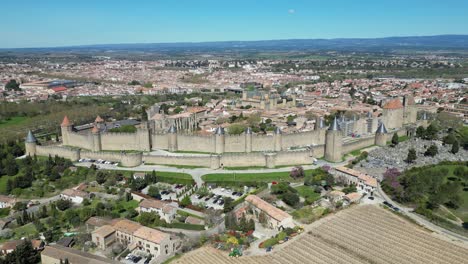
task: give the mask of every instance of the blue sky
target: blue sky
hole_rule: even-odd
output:
[[[336,38],[455,34],[468,34],[468,0],[297,0],[133,0],[0,0],[0,48],[33,47],[46,47],[74,45],[121,43],[193,42],[208,41],[285,39],[298,38]]]

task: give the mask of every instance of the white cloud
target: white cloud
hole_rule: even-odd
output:
[[[290,14],[294,14],[295,13],[295,9],[289,9],[288,12]]]

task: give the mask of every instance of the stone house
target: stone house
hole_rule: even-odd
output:
[[[9,208],[13,207],[18,200],[15,198],[3,195],[0,195],[0,208]]]
[[[245,198],[245,201],[249,207],[253,212],[254,218],[258,220],[260,218],[260,214],[264,214],[266,218],[266,223],[269,229],[273,229],[280,230],[286,228],[293,228],[295,225],[292,216],[280,209],[270,204],[259,197],[255,195],[250,195]]]
[[[169,203],[154,199],[145,199],[140,202],[139,207],[140,212],[152,212],[156,213],[163,219],[168,223],[171,223],[175,218],[176,213],[177,211],[177,207]]]
[[[65,189],[65,190],[61,192],[60,197],[62,199],[69,200],[73,203],[76,204],[80,204],[85,200],[83,199],[88,199],[90,198],[90,194],[86,192],[74,189]]]

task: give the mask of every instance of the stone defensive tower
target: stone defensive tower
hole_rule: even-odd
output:
[[[245,151],[248,153],[252,152],[252,129],[249,127],[248,127],[245,132]]]
[[[278,127],[277,126],[274,132],[274,151],[281,151],[282,149],[282,132],[280,128]]]
[[[404,122],[404,108],[402,104],[398,98],[391,100],[383,106],[383,117],[386,124],[389,129],[397,129],[402,127]]]
[[[339,131],[338,121],[336,117],[335,118],[330,126],[326,132],[325,141],[325,159],[332,162],[340,162],[342,159],[342,134],[340,130]]]
[[[225,149],[225,131],[223,127],[218,127],[215,131],[215,153],[220,154],[224,153]]]
[[[101,136],[100,131],[97,126],[94,126],[91,131],[92,138],[93,140],[92,151],[98,152],[96,151],[101,151]]]
[[[29,130],[25,142],[25,149],[26,155],[30,156],[34,156],[36,153],[37,140],[33,134],[31,130]]]
[[[168,131],[169,135],[168,136],[168,150],[173,152],[178,150],[177,143],[177,130],[175,126],[173,124]]]
[[[387,140],[387,130],[383,122],[380,122],[380,123],[377,130],[376,129],[375,138],[375,145],[380,146],[386,146]]]
[[[61,128],[62,140],[63,145],[70,145],[69,140],[69,135],[72,131],[72,125],[69,120],[67,116],[65,116],[61,124]]]

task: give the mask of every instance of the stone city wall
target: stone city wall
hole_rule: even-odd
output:
[[[353,151],[374,145],[375,141],[375,136],[371,136],[367,137],[360,138],[356,139],[351,140],[353,141],[343,142],[342,149],[342,155],[344,155]]]
[[[153,155],[143,155],[143,160],[146,164],[169,165],[183,165],[192,166],[211,167],[211,157],[206,155],[204,156],[167,156],[157,155],[159,156]]]
[[[80,159],[80,150],[67,147],[53,146],[41,146],[37,145],[35,154],[39,156],[49,156],[49,155],[53,157],[57,155],[57,156],[69,159],[73,161],[76,161]]]
[[[100,159],[115,162],[119,162],[122,166],[127,167],[134,167],[140,165],[142,162],[142,153],[128,153],[106,152],[101,152],[85,151],[81,151],[80,156],[81,158],[96,159],[94,160]]]
[[[184,151],[205,152],[215,152],[215,141],[214,136],[203,136],[189,135],[177,134],[177,140],[178,150]]]
[[[84,135],[73,132],[69,132],[71,133],[68,133],[68,145],[81,148],[88,149],[92,149],[93,145],[93,139],[91,134]]]

